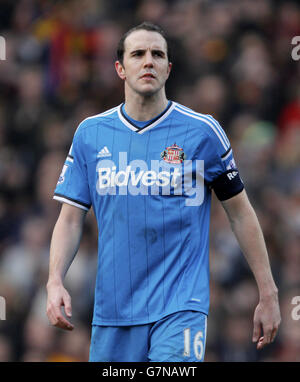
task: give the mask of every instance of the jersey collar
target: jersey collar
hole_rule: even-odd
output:
[[[130,129],[138,134],[142,134],[147,131],[156,126],[164,120],[172,111],[175,107],[175,102],[171,101],[168,106],[163,113],[159,114],[157,117],[150,121],[150,123],[141,128],[137,126],[131,121],[126,117],[122,110],[123,102],[122,104],[118,106],[118,114],[119,118],[122,122],[125,125]]]

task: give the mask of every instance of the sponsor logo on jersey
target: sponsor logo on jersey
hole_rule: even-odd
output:
[[[198,206],[202,204],[204,199],[204,160],[185,160],[181,163],[168,163],[164,160],[151,160],[149,169],[148,163],[142,160],[133,160],[128,163],[127,158],[127,152],[119,152],[119,162],[117,165],[112,159],[102,159],[97,164],[96,171],[98,176],[96,188],[99,195],[164,195],[181,195],[185,196],[185,205],[190,206]]]
[[[227,176],[229,180],[233,180],[236,176],[238,173],[238,171],[232,171],[228,173],[227,172]]]
[[[161,158],[168,163],[177,164],[182,163],[185,159],[186,157],[184,152],[182,151],[184,150],[174,143],[173,145],[166,148],[161,154]]]
[[[62,169],[61,173],[59,177],[57,185],[58,184],[62,184],[64,182],[65,178],[65,174],[68,168],[68,165],[65,164]]]
[[[97,158],[102,157],[110,157],[111,155],[111,154],[106,146],[104,146],[99,152],[97,155]]]
[[[226,168],[227,170],[236,169],[237,167],[234,159],[232,158],[229,162]]]

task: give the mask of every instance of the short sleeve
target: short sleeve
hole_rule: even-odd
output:
[[[91,199],[88,181],[87,169],[83,147],[83,134],[80,125],[75,133],[71,147],[64,164],[55,189],[53,198],[63,203],[66,203],[87,210],[91,207]]]
[[[226,200],[240,193],[244,188],[244,183],[240,177],[237,165],[235,161],[230,142],[224,130],[214,118],[210,117],[209,122],[209,129],[207,129],[207,135],[205,145],[205,180],[209,187],[213,190],[220,201]]]

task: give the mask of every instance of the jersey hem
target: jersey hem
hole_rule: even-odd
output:
[[[178,312],[190,310],[188,311],[197,311],[202,313],[208,316],[208,311],[207,309],[199,308],[199,306],[192,305],[188,305],[190,306],[183,307],[179,309],[171,310],[162,314],[161,314],[147,318],[143,318],[135,320],[105,320],[93,319],[91,325],[102,326],[125,326],[142,325],[152,323],[164,318],[167,316]]]

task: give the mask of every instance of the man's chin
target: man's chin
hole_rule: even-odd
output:
[[[146,97],[150,97],[154,96],[162,89],[163,85],[161,86],[158,85],[160,84],[150,84],[152,83],[145,84],[138,86],[133,86],[128,83],[127,84],[128,88],[132,89],[130,91],[140,95],[141,96]]]
[[[146,97],[150,97],[158,93],[160,89],[160,88],[155,87],[151,86],[145,86],[145,87],[138,89],[138,93],[143,96]]]

